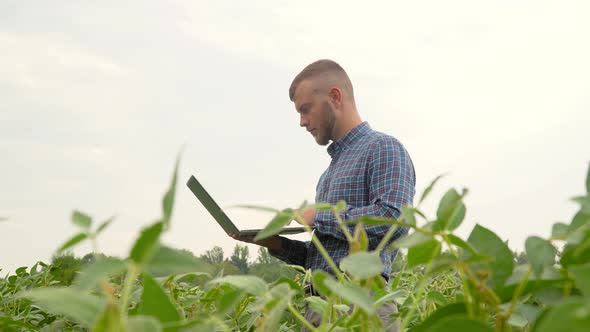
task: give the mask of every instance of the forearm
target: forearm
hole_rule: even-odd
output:
[[[280,251],[282,248],[282,244],[281,237],[279,236],[273,236],[266,239],[256,242],[254,243],[264,247],[265,247],[270,250],[276,251]]]
[[[297,265],[305,267],[305,263],[309,242],[305,242],[294,240],[289,239],[284,237],[277,237],[279,240],[279,245],[273,249],[273,248],[268,247],[270,254],[275,257],[289,264]]]

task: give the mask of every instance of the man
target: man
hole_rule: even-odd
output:
[[[346,209],[341,216],[344,221],[364,216],[375,216],[398,219],[402,206],[412,204],[415,191],[415,177],[414,168],[409,155],[401,143],[391,136],[372,130],[367,122],[363,122],[356,108],[352,83],[343,68],[332,60],[319,60],[307,66],[294,79],[289,90],[289,96],[300,116],[300,126],[305,128],[315,139],[318,144],[324,146],[332,141],[327,150],[332,159],[330,165],[320,178],[316,190],[316,202],[335,204],[342,200],[346,202]],[[293,240],[278,235],[255,243],[267,247],[272,255],[290,264],[300,265],[308,269],[333,272],[313,243]],[[314,233],[336,264],[349,254],[348,242],[332,212],[309,209],[302,212],[302,216],[307,224],[315,226]],[[390,225],[364,226],[369,240],[369,250],[374,250],[388,230]],[[388,281],[395,252],[384,250],[379,254],[384,266],[383,278]],[[395,303],[379,308],[379,315],[385,323],[390,313],[396,312]],[[313,324],[320,324],[320,315],[307,310],[305,318]],[[392,240],[403,236],[408,230],[399,228]],[[252,237],[231,236],[236,239],[252,243]],[[351,235],[355,225],[349,225]]]

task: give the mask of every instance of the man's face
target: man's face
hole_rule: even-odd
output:
[[[299,83],[295,92],[294,99],[295,106],[297,111],[300,115],[300,126],[306,128],[312,135],[319,145],[327,145],[332,138],[332,133],[336,119],[334,110],[327,97],[322,91],[314,92],[313,81],[306,80]]]

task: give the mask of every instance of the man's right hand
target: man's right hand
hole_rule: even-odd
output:
[[[230,233],[229,236],[236,240],[248,243],[259,245],[265,247],[274,251],[280,251],[281,247],[281,240],[280,236],[276,235],[258,241],[254,241],[255,235],[239,235],[234,233]]]

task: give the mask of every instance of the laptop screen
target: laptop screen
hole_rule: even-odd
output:
[[[240,232],[237,228],[229,218],[212,198],[194,176],[191,176],[187,183],[187,185],[193,193],[224,230],[227,234],[232,233],[238,234]]]

